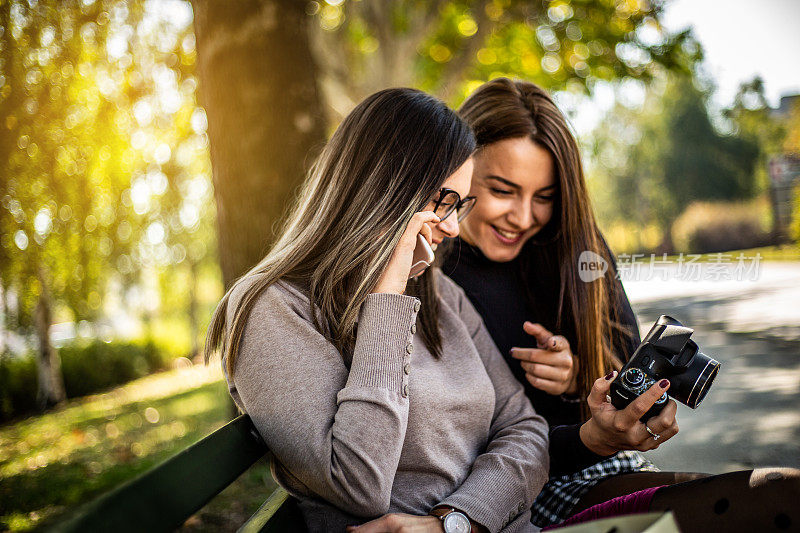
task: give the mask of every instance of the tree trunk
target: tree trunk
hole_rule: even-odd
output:
[[[220,263],[226,289],[265,255],[276,234],[276,223],[283,215],[314,156],[325,140],[325,123],[316,84],[316,71],[309,48],[308,25],[310,21],[304,10],[306,3],[293,0],[193,0],[201,104],[206,108],[217,213]]]
[[[42,281],[42,290],[35,311],[34,321],[39,344],[37,355],[38,386],[37,399],[37,405],[42,410],[65,401],[66,397],[59,355],[50,342],[49,329],[52,322],[51,305],[49,295]]]

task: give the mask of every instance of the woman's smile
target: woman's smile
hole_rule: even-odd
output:
[[[512,245],[510,244],[515,244],[521,239],[525,232],[518,232],[503,230],[495,226],[490,224],[490,227],[493,231],[498,240],[503,244]]]
[[[498,262],[511,261],[520,253],[525,242],[540,231],[551,220],[558,188],[555,175],[553,158],[549,151],[526,137],[519,137],[502,140],[483,147],[474,156],[475,164],[470,194],[478,197],[475,207],[462,223],[461,227],[464,240],[480,249],[488,259]]]

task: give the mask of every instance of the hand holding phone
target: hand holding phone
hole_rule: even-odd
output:
[[[404,294],[409,277],[417,275],[430,265],[434,259],[433,252],[427,240],[432,238],[432,226],[440,222],[439,218],[433,211],[422,211],[414,214],[412,218],[402,235],[386,267],[371,292],[376,293],[387,293]]]
[[[433,263],[435,257],[432,248],[422,234],[417,234],[417,244],[414,250],[412,264],[410,271],[409,280],[419,275]]]

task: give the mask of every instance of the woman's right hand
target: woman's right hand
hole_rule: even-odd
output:
[[[587,399],[592,417],[580,427],[580,436],[585,445],[594,453],[607,456],[622,450],[633,450],[646,451],[654,449],[678,433],[679,429],[675,417],[678,405],[671,398],[660,414],[647,420],[647,428],[660,437],[656,438],[648,431],[640,419],[661,396],[668,390],[670,385],[668,380],[662,380],[652,386],[622,410],[616,409],[607,399],[611,383],[617,373],[613,372],[607,376],[596,380]]]
[[[388,293],[403,294],[411,271],[414,250],[417,243],[417,235],[422,234],[431,245],[433,237],[431,224],[435,225],[441,221],[433,211],[422,211],[414,214],[406,229],[402,235],[385,269],[372,292],[377,293]]]

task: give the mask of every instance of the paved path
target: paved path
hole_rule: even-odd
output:
[[[648,456],[664,470],[702,471],[715,473],[744,468],[779,465],[800,467],[800,263],[775,262],[761,264],[757,279],[742,281],[682,281],[668,272],[656,279],[624,282],[644,334],[660,314],[668,314],[695,329],[694,338],[703,351],[722,362],[720,373],[707,397],[695,411],[679,404],[678,420],[681,430],[677,436]]]

